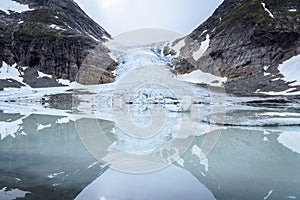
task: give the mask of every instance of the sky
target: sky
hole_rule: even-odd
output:
[[[137,29],[148,28],[166,29],[180,34],[185,35],[190,33],[210,16],[216,8],[220,5],[223,0],[74,0],[87,14],[113,36],[115,36],[128,31],[132,31]]]

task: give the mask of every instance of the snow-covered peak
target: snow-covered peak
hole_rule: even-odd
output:
[[[10,0],[5,0],[5,2],[2,2],[0,5],[0,10],[2,10],[8,14],[9,16],[10,12],[8,11],[12,11],[21,13],[21,12],[33,10],[28,7],[28,5],[23,5],[17,2]]]

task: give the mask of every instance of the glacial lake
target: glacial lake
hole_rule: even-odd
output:
[[[208,112],[203,108],[197,126],[192,127],[182,126],[181,131],[187,135],[179,138],[181,142],[177,144],[180,153],[181,144],[186,145],[180,154],[172,159],[162,161],[165,165],[151,167],[150,165],[130,169],[121,164],[128,162],[132,165],[136,164],[133,160],[127,161],[121,154],[117,155],[113,148],[135,155],[145,154],[149,156],[146,152],[159,151],[160,147],[172,142],[177,136],[172,135],[173,128],[179,123],[179,119],[192,120],[189,112],[168,112],[165,122],[166,128],[159,130],[164,134],[171,130],[171,134],[156,138],[150,137],[137,141],[129,134],[123,134],[119,124],[112,120],[108,111],[103,111],[101,116],[93,115],[89,116],[73,117],[68,116],[68,110],[64,110],[65,116],[55,109],[49,114],[35,113],[26,106],[19,103],[2,103],[0,114],[1,135],[0,146],[0,200],[25,199],[35,199],[52,200],[57,199],[96,200],[138,200],[209,199],[231,200],[236,199],[300,199],[300,130],[297,104],[288,102],[279,102],[271,99],[260,102],[252,99],[228,97],[230,103],[227,107],[227,125],[212,125],[203,120]],[[138,123],[145,123],[148,119],[147,108],[140,111],[132,109],[128,115],[137,116],[133,119]],[[212,148],[205,153],[206,157],[202,157],[204,145],[213,140]],[[119,163],[115,164],[114,159]]]

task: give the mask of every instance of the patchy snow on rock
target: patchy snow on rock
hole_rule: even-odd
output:
[[[300,66],[299,68],[300,62],[300,55],[297,56],[295,56],[288,60],[284,62],[282,63],[284,64],[279,65],[278,69],[283,76],[285,77],[282,79],[288,82],[291,82],[296,81],[293,83],[289,85],[295,86],[296,85],[300,85]]]
[[[300,155],[300,132],[294,131],[284,131],[278,138],[278,142],[281,143],[281,144],[294,152],[299,153]]]
[[[57,30],[66,30],[57,25],[53,24],[51,24],[50,27]]]
[[[269,95],[273,96],[282,95],[286,96],[291,95],[300,95],[300,91],[296,91],[296,88],[290,88],[284,91],[276,92],[272,91],[266,92],[255,92],[257,93]]]
[[[289,12],[297,12],[297,9],[289,9]]]
[[[175,57],[178,57],[180,54],[180,50],[184,47],[186,43],[185,42],[185,38],[184,38],[180,40],[174,45],[174,42],[172,47],[171,47],[176,53]]]
[[[21,75],[17,68],[16,69],[16,64],[15,64],[12,66],[10,66],[4,62],[3,61],[3,65],[4,66],[0,67],[0,79],[13,79],[19,82],[22,82],[23,80],[23,78],[19,76]]]
[[[200,70],[195,70],[190,73],[186,74],[178,75],[177,74],[176,79],[181,81],[193,83],[200,84],[205,84],[213,86],[220,87],[227,81],[227,78],[225,77],[219,77],[209,73],[206,73]]]
[[[205,166],[205,169],[207,172],[209,167],[208,160],[204,155],[204,154],[200,148],[196,145],[194,145],[192,149],[192,154],[197,156],[200,160],[200,164],[204,166]]]
[[[52,76],[39,71],[38,70],[38,75],[39,77],[37,78],[49,77],[47,78],[52,78]]]
[[[28,5],[24,5],[14,1],[10,0],[5,0],[5,3],[2,2],[0,5],[0,10],[2,10],[8,14],[9,16],[9,10],[12,11],[20,13],[26,11],[30,11],[34,9],[29,9]]]
[[[206,35],[206,40],[202,42],[201,43],[199,49],[193,53],[193,56],[194,60],[198,61],[197,60],[204,54],[204,52],[208,49],[210,41],[209,34]]]
[[[263,2],[261,2],[261,4],[266,12],[268,13],[270,17],[274,18],[274,16],[270,10],[266,8],[266,4]]]
[[[12,189],[8,190],[7,187],[5,187],[0,190],[0,199],[3,200],[13,200],[19,198],[23,198],[27,195],[25,194],[30,194],[31,192],[19,190],[20,189]]]
[[[99,42],[101,41],[92,35],[88,33],[87,33],[89,37],[90,37],[94,40],[98,42]]]

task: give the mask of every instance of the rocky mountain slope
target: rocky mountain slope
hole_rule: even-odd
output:
[[[189,35],[181,39],[175,41],[164,48],[164,54],[177,54],[173,64],[178,73],[190,73],[196,69],[200,69],[204,72],[212,73],[217,76],[226,77],[227,81],[224,85],[228,92],[243,95],[249,95],[267,93],[273,90],[273,94],[284,94],[299,90],[299,84],[293,79],[289,81],[281,71],[291,70],[287,73],[292,74],[299,72],[299,68],[294,63],[294,68],[290,67],[288,63],[282,66],[285,61],[300,54],[300,0],[225,0],[207,21],[202,24]]]
[[[102,60],[94,65],[89,61],[89,66],[83,66],[86,68],[93,68],[92,71],[101,71],[101,73],[95,82],[100,83],[112,82],[114,80],[111,71],[115,68],[116,64],[109,56],[109,49],[101,44],[111,38],[111,37],[104,29],[86,15],[74,1],[70,0],[15,0],[13,2],[23,5],[27,5],[29,9],[22,12],[8,10],[4,11],[0,9],[0,67],[4,63],[10,65],[14,64],[24,78],[24,82],[33,87],[48,86],[56,86],[57,82],[52,80],[48,77],[42,77],[42,79],[38,79],[38,71],[51,75],[55,78],[61,78],[73,81],[76,79],[78,71],[85,62],[85,59],[90,50],[97,48],[97,53]],[[78,81],[86,84],[86,77],[81,77]]]

